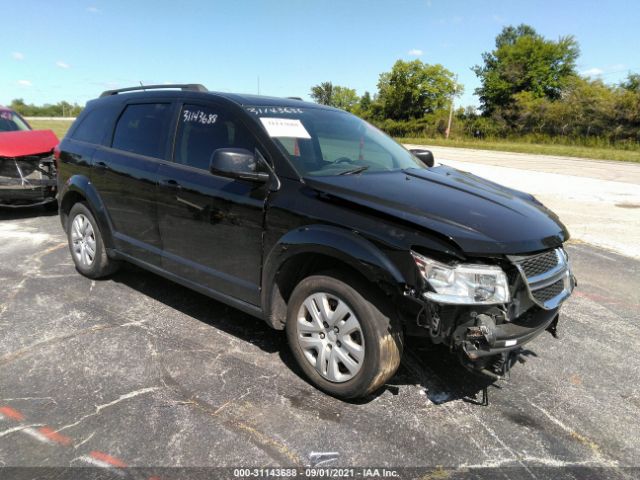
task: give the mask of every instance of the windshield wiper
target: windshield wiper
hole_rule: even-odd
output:
[[[359,167],[341,172],[339,175],[345,175],[361,173],[369,168],[369,166],[361,166]]]

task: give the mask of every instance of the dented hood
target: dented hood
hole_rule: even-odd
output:
[[[326,202],[336,199],[390,216],[415,225],[417,229],[431,231],[448,238],[468,254],[517,254],[557,247],[569,238],[568,232],[556,215],[545,207],[532,196],[497,184],[468,173],[444,166],[427,169],[409,169],[402,171],[350,175],[304,178],[308,185],[321,193]]]
[[[17,157],[40,154],[51,152],[60,141],[52,130],[32,130],[30,131],[22,131],[0,132],[0,157]]]

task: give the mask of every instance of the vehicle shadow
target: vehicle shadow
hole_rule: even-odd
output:
[[[0,206],[0,221],[7,220],[15,220],[41,217],[58,216],[58,210],[47,206],[29,206],[18,208],[12,208]]]
[[[182,313],[254,345],[268,353],[278,353],[284,364],[303,380],[308,381],[290,352],[284,332],[273,330],[265,322],[157,275],[126,263],[121,270],[109,279],[121,283]],[[458,400],[478,405],[488,405],[487,391],[488,387],[501,388],[494,378],[469,371],[459,361],[445,346],[431,344],[425,339],[412,337],[406,339],[402,363],[396,375],[381,389],[365,398],[348,402],[354,404],[367,404],[387,391],[398,395],[402,386],[412,385],[421,387],[426,397],[434,404],[438,405]],[[529,350],[522,350],[520,358],[537,355]]]
[[[501,384],[498,379],[479,372],[475,372],[465,368],[456,355],[451,353],[448,347],[432,344],[426,339],[413,337],[407,339],[401,367],[387,387],[388,389],[400,385],[418,385],[423,388],[424,395],[434,404],[438,405],[458,400],[473,404],[484,406],[488,405],[489,388],[501,389]],[[535,352],[527,349],[522,349],[510,360],[510,367],[517,369],[518,364],[525,363],[527,357],[536,357]],[[504,377],[508,379],[511,371],[507,371]]]

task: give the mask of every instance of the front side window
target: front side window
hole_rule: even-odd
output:
[[[0,132],[23,131],[27,130],[31,130],[28,124],[18,115],[14,112],[10,110],[6,110],[2,109],[4,110],[0,110]]]
[[[177,163],[205,170],[209,169],[210,161],[214,151],[221,148],[243,148],[253,152],[256,145],[253,136],[246,127],[224,109],[219,107],[192,105],[184,105],[180,114],[174,152],[174,161]]]
[[[289,158],[294,166],[302,176],[316,176],[345,174],[353,172],[368,173],[400,170],[410,168],[428,168],[424,164],[403,147],[378,129],[355,116],[341,111],[318,108],[299,107],[267,107],[254,106],[246,108],[248,112],[255,116],[278,146]]]
[[[127,106],[117,122],[112,143],[112,147],[120,150],[156,158],[163,158],[165,149],[168,127],[171,120],[170,113],[170,103],[150,103],[148,104],[132,104]]]

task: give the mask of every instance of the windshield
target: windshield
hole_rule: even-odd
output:
[[[248,112],[256,115],[267,132],[284,153],[288,156],[294,166],[302,176],[318,176],[348,174],[356,174],[399,170],[409,168],[427,168],[424,164],[404,148],[378,129],[355,116],[345,112],[317,108],[271,107],[252,106],[247,108]]]
[[[29,125],[18,115],[14,112],[10,110],[0,110],[0,132],[18,131],[25,130],[30,130]]]

